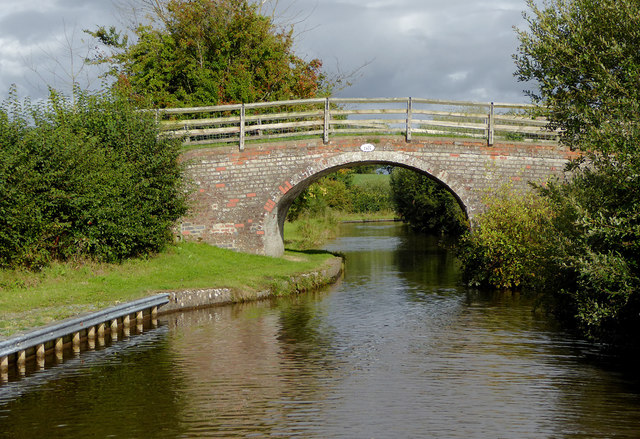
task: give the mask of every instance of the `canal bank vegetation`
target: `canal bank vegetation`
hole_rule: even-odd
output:
[[[151,114],[138,111],[133,102],[115,91],[91,94],[77,90],[72,99],[66,99],[52,91],[49,100],[35,104],[11,98],[0,105],[0,302],[0,337],[48,323],[162,291],[205,288],[228,288],[238,293],[236,297],[250,297],[253,291],[270,291],[274,294],[289,293],[293,289],[310,287],[304,282],[291,282],[292,277],[318,271],[335,256],[325,253],[287,252],[283,259],[241,254],[203,244],[174,244],[173,228],[176,220],[186,212],[188,191],[179,162],[180,146],[176,141],[159,138],[156,124]]]
[[[14,96],[0,104],[0,238],[0,268],[22,267],[38,271],[53,261],[90,259],[107,262],[116,262],[163,250],[173,239],[172,227],[177,219],[187,212],[185,185],[179,160],[180,146],[176,140],[160,138],[152,114],[139,112],[134,104],[117,91],[91,94],[76,89],[72,98],[65,98],[52,90],[48,99],[39,103],[21,102]]]
[[[393,220],[398,217],[394,210],[390,184],[389,169],[367,165],[339,170],[312,183],[293,203],[288,214],[284,235],[286,247],[294,249],[309,249],[318,248],[327,241],[336,237],[339,223],[347,221],[364,221]]]
[[[327,253],[288,252],[283,259],[241,254],[203,244],[174,244],[173,228],[176,220],[186,213],[188,193],[179,162],[180,146],[177,141],[158,138],[157,126],[151,114],[138,111],[134,102],[115,91],[91,94],[76,90],[73,99],[66,99],[52,91],[49,100],[35,104],[11,98],[0,105],[0,274],[0,337],[161,291],[201,288],[230,288],[246,298],[253,291],[271,291],[278,294],[309,285],[289,282],[293,276],[317,271],[335,257]]]
[[[550,255],[550,241],[554,235],[553,226],[554,211],[548,200],[533,192],[524,193],[515,191],[509,186],[504,186],[498,193],[485,199],[486,210],[476,218],[474,231],[463,235],[457,246],[457,255],[463,266],[463,275],[469,286],[497,288],[502,289],[537,288],[544,279],[542,273],[546,270]]]
[[[391,174],[390,184],[395,210],[403,220],[409,224],[414,231],[432,234],[443,234],[453,238],[461,236],[468,228],[468,222],[466,216],[459,203],[449,190],[429,176],[403,168],[395,168]]]
[[[561,130],[563,144],[582,152],[582,157],[567,166],[567,181],[556,181],[540,187],[532,195],[510,194],[490,203],[490,209],[478,219],[477,232],[467,237],[460,248],[467,280],[473,284],[503,288],[523,286],[539,294],[544,304],[564,322],[574,327],[589,339],[618,347],[638,349],[637,339],[640,333],[640,137],[640,54],[637,49],[640,45],[640,3],[631,0],[571,1],[550,0],[539,7],[532,1],[527,1],[532,13],[525,15],[530,29],[518,31],[520,46],[515,58],[519,80],[536,82],[536,91],[529,93],[535,102],[543,104],[552,128]]]
[[[118,264],[104,263],[89,260],[62,262],[54,262],[38,271],[18,269],[0,271],[0,337],[69,317],[161,292],[201,289],[226,288],[238,292],[238,296],[251,297],[251,292],[270,291],[275,295],[292,293],[292,289],[314,287],[319,285],[306,285],[290,282],[292,278],[319,271],[335,260],[336,256],[323,252],[309,252],[287,251],[282,259],[240,253],[199,243],[182,243],[168,247],[161,253],[141,258],[127,260]]]

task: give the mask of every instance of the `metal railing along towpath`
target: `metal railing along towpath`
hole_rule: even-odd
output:
[[[64,349],[71,345],[74,351],[79,352],[84,341],[90,347],[95,344],[96,337],[99,341],[106,333],[110,334],[112,340],[117,339],[117,334],[121,330],[128,332],[130,325],[141,325],[145,319],[155,319],[159,307],[169,302],[169,294],[161,294],[118,305],[87,315],[67,320],[18,336],[0,342],[0,382],[7,382],[9,368],[16,366],[22,375],[28,361],[35,359],[39,368],[44,367],[46,358],[48,354],[54,353],[58,361],[62,360]]]

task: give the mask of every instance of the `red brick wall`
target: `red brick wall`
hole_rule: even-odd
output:
[[[289,203],[313,181],[322,175],[342,167],[373,162],[386,163],[408,167],[430,175],[446,185],[458,198],[470,218],[483,210],[482,197],[506,183],[527,190],[529,181],[544,183],[550,177],[561,177],[564,164],[574,154],[558,146],[523,143],[499,144],[489,147],[482,141],[440,138],[418,138],[407,144],[402,137],[346,137],[334,139],[326,146],[318,139],[247,145],[244,151],[239,151],[236,145],[195,150],[184,153],[183,157],[192,185],[192,209],[178,229],[184,239],[205,241],[214,245],[260,254],[279,255],[282,250],[280,228]],[[366,143],[374,144],[375,150],[366,152],[359,148]]]

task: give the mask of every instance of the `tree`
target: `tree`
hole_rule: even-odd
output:
[[[552,217],[553,238],[551,242],[555,256],[548,261],[549,271],[556,274],[547,278],[545,293],[551,306],[562,319],[574,322],[585,336],[595,340],[624,344],[630,341],[635,344],[640,332],[640,219],[640,189],[637,183],[616,172],[606,172],[600,169],[587,169],[575,175],[572,180],[564,184],[553,183],[540,191],[551,204],[555,213]]]
[[[523,14],[529,25],[529,30],[516,30],[521,43],[514,57],[517,69],[516,74],[520,81],[534,81],[538,89],[526,91],[534,101],[545,106],[552,128],[561,128],[563,143],[589,151],[597,151],[603,154],[624,152],[626,148],[632,147],[632,153],[636,156],[637,146],[623,143],[607,141],[613,134],[620,140],[637,134],[636,129],[640,120],[640,4],[634,0],[545,0],[541,8],[532,0],[526,0],[534,15]]]
[[[527,0],[533,15],[524,14],[530,28],[526,31],[517,30],[521,45],[515,57],[517,69],[516,74],[520,80],[536,82],[537,90],[527,92],[536,102],[542,104],[551,126],[562,130],[561,141],[567,146],[580,149],[584,158],[571,164],[572,178],[567,184],[552,183],[541,191],[553,204],[556,213],[554,220],[556,257],[551,261],[558,275],[547,289],[557,311],[572,318],[585,334],[595,339],[619,342],[640,334],[640,203],[640,47],[640,3],[634,0],[547,0],[540,8],[531,0]]]
[[[396,212],[416,230],[431,233],[444,233],[453,236],[457,236],[467,229],[467,220],[458,202],[454,197],[445,187],[429,177],[407,169],[399,168],[394,168],[391,174],[391,189]]]
[[[117,77],[119,83],[130,89],[133,94],[147,98],[157,107],[190,106],[310,98],[328,92],[320,60],[305,61],[293,53],[293,30],[277,29],[270,18],[259,14],[256,6],[245,0],[169,0],[162,12],[162,17],[151,25],[138,25],[134,31],[137,42],[129,45],[117,30],[100,28],[90,33],[108,49],[97,54],[95,61],[111,64],[110,73]]]

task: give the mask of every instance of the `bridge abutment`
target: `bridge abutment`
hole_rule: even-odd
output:
[[[322,139],[312,139],[247,145],[243,151],[230,146],[192,150],[183,154],[188,176],[193,186],[191,211],[181,222],[178,232],[183,239],[204,241],[214,245],[245,252],[281,257],[284,250],[282,235],[284,221],[289,207],[295,198],[315,180],[340,168],[372,163],[388,164],[406,167],[430,176],[448,188],[457,198],[470,220],[484,209],[483,198],[508,183],[517,189],[529,190],[528,181],[542,183],[553,177],[561,176],[563,168],[572,153],[556,145],[538,145],[527,143],[500,144],[488,147],[485,142],[462,139],[422,137],[407,143],[403,137],[336,137],[329,144],[323,144]]]

